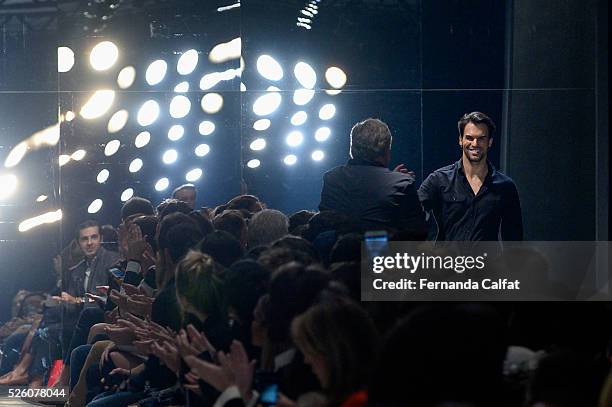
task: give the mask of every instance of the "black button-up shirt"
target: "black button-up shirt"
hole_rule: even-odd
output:
[[[521,208],[517,189],[512,179],[495,169],[493,165],[488,162],[488,173],[478,193],[475,195],[465,175],[461,159],[453,164],[436,170],[425,179],[418,191],[419,198],[425,210],[435,218],[438,228],[437,240],[458,241],[498,241],[501,233],[501,240],[510,241],[523,240],[523,232]]]

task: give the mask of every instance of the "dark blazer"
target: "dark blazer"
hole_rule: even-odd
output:
[[[86,259],[84,259],[68,270],[66,290],[70,294],[77,297],[83,297],[87,292],[99,294],[94,287],[102,285],[108,285],[109,281],[109,277],[108,270],[118,262],[119,257],[118,253],[110,251],[100,247],[91,264],[91,272],[86,291],[84,286],[85,274],[87,267]]]
[[[425,218],[416,191],[409,176],[399,172],[392,171],[380,164],[362,160],[352,159],[345,165],[337,167],[325,173],[321,195],[320,211],[333,210],[346,214],[353,219],[366,230],[376,230],[380,229],[409,232],[424,238],[426,233]]]

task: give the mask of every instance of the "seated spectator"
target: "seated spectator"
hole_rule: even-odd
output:
[[[214,231],[206,236],[202,241],[199,246],[200,251],[209,255],[217,262],[227,269],[229,267],[235,262],[241,258],[244,254],[243,249],[239,242],[229,233],[222,231]]]
[[[247,238],[247,228],[245,220],[241,212],[237,210],[225,210],[225,211],[213,219],[213,223],[215,230],[224,231],[233,235],[240,243],[243,248],[246,248]]]
[[[225,209],[234,210],[238,210],[244,214],[246,219],[250,219],[252,215],[265,209],[265,205],[255,196],[251,195],[239,195],[228,202]]]
[[[295,234],[296,229],[300,226],[306,225],[312,216],[316,215],[316,212],[305,210],[301,210],[289,216],[289,233]]]
[[[247,241],[249,249],[259,246],[265,246],[270,244],[276,240],[288,234],[288,228],[289,224],[286,215],[279,211],[270,209],[265,209],[256,213],[250,220],[247,233]]]
[[[186,203],[192,210],[195,209],[196,198],[197,192],[196,187],[192,184],[184,184],[173,190],[172,194],[172,198]]]

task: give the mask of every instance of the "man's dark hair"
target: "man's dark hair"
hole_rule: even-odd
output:
[[[253,312],[260,297],[266,293],[270,275],[260,264],[251,259],[244,259],[234,263],[225,274],[225,289],[229,306],[234,308],[243,325],[248,326],[247,333],[250,332],[250,323],[253,319]]]
[[[158,216],[160,221],[167,216],[173,213],[179,212],[184,214],[188,214],[192,212],[192,210],[186,202],[180,201],[176,199],[166,199],[157,206]]]
[[[180,191],[188,189],[195,191],[196,191],[196,189],[195,185],[188,183],[189,184],[184,184],[179,186],[172,191],[172,198],[176,198],[176,194]]]
[[[361,259],[361,246],[363,239],[363,235],[356,233],[350,233],[340,237],[336,242],[333,247],[330,254],[330,264],[341,262],[359,262]]]
[[[288,249],[294,252],[301,252],[305,254],[312,259],[308,264],[313,263],[319,263],[320,259],[319,255],[312,243],[305,239],[301,237],[288,235],[281,238],[272,243],[270,246],[271,249],[279,248],[283,248]]]
[[[87,228],[92,227],[97,227],[99,231],[100,234],[101,232],[101,228],[99,222],[98,222],[94,220],[86,220],[78,225],[75,231],[75,237],[77,241],[79,240],[80,236],[80,231]]]
[[[387,124],[378,119],[369,118],[354,125],[351,130],[350,137],[350,157],[354,159],[361,159],[371,161],[375,161],[379,158],[384,156],[387,149],[390,149],[392,140],[391,133]]]
[[[214,231],[205,237],[200,244],[200,251],[209,255],[218,263],[226,267],[230,267],[233,263],[242,258],[244,254],[243,249],[239,241],[229,233],[222,231]]]
[[[305,210],[301,210],[289,216],[289,233],[294,234],[295,229],[299,226],[306,225],[312,216],[316,215],[316,212]]]
[[[213,232],[215,229],[211,220],[206,217],[199,211],[193,211],[188,214],[197,224],[201,231],[204,237]]]
[[[242,238],[247,236],[244,235],[246,226],[246,223],[240,211],[236,210],[225,210],[224,212],[214,218],[213,221],[214,228],[217,230],[225,231],[233,235],[237,240],[241,241]]]
[[[187,253],[189,249],[195,246],[202,238],[202,233],[194,220],[182,213],[174,213],[165,217],[160,223],[158,236],[157,240],[158,244],[158,250],[168,249],[172,261],[176,263]]]
[[[153,206],[150,201],[144,198],[140,197],[133,197],[126,201],[121,209],[121,217],[122,221],[123,221],[130,216],[137,214],[148,215],[155,215],[155,210]]]
[[[470,122],[476,124],[485,124],[488,130],[486,135],[490,138],[493,138],[493,135],[496,129],[496,127],[492,119],[485,114],[481,112],[476,111],[474,112],[464,114],[458,122],[459,137],[462,138],[464,129],[466,125]]]

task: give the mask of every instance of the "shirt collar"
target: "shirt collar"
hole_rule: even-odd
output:
[[[487,159],[488,173],[486,177],[487,178],[491,178],[495,175],[496,169],[491,162]],[[464,171],[462,157],[455,163],[455,166],[457,170],[460,174],[465,176],[465,172]]]
[[[381,163],[367,160],[359,158],[353,158],[348,160],[348,165],[356,165],[371,166],[386,167]]]

